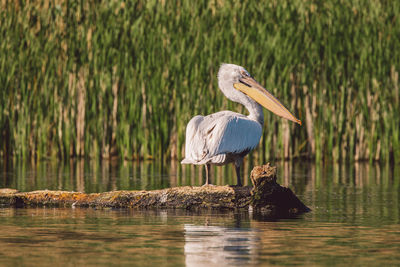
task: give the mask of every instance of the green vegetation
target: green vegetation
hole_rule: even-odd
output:
[[[400,1],[331,0],[327,1],[313,1],[297,0],[256,2],[252,1],[91,1],[8,1],[1,1],[0,22],[0,154],[4,156],[12,155],[23,158],[86,156],[95,158],[119,155],[128,159],[152,157],[162,159],[183,156],[186,123],[196,114],[206,114],[226,109],[245,113],[244,107],[226,100],[217,87],[216,75],[221,62],[241,64],[262,84],[271,91],[295,114],[304,122],[302,127],[281,119],[266,111],[265,131],[259,148],[251,157],[264,161],[269,158],[307,156],[314,157],[318,160],[400,160],[400,107],[399,102],[400,40]]]

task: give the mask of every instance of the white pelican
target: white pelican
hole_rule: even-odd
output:
[[[185,164],[206,165],[206,185],[210,183],[209,173],[211,164],[216,165],[224,165],[233,162],[235,167],[237,178],[237,185],[241,187],[240,168],[244,157],[257,146],[261,137],[264,119],[262,106],[268,109],[277,115],[300,124],[302,123],[284,107],[277,98],[276,98],[251,77],[249,73],[242,67],[234,64],[222,64],[218,73],[218,83],[219,87],[226,97],[233,101],[244,105],[250,114],[247,116],[230,111],[222,111],[205,116],[198,115],[192,118],[187,126],[186,131],[185,157],[180,164]]]

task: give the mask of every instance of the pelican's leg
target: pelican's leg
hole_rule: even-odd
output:
[[[211,182],[210,177],[209,179],[210,173],[210,164],[205,164],[206,174],[206,181],[204,185],[209,185]]]
[[[235,169],[237,177],[237,186],[242,186],[240,171],[241,161],[240,162],[236,161],[235,160],[234,166],[235,164]]]

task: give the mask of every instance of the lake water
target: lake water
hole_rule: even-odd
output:
[[[297,162],[277,163],[279,183],[292,189],[312,211],[295,219],[269,221],[246,211],[234,212],[167,210],[154,210],[140,211],[128,209],[34,208],[21,209],[0,208],[0,266],[36,265],[45,266],[55,265],[74,266],[78,265],[135,266],[265,266],[300,265],[319,266],[323,265],[338,266],[400,266],[400,170],[398,166],[370,164],[340,165],[328,165],[324,166]],[[100,162],[74,161],[62,164],[58,162],[41,162],[35,165],[12,163],[2,164],[0,171],[0,187],[16,188],[21,191],[44,189],[95,192],[118,190],[153,189],[173,186],[202,184],[202,168],[183,167],[176,163],[162,165],[150,162],[139,163],[125,162]],[[232,168],[218,168],[213,170],[213,182],[217,184],[235,184],[235,178]],[[246,177],[252,167],[245,165]]]

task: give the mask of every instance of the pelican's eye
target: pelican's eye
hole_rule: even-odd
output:
[[[243,77],[251,77],[249,73],[247,71],[243,70],[242,69],[241,74]]]

